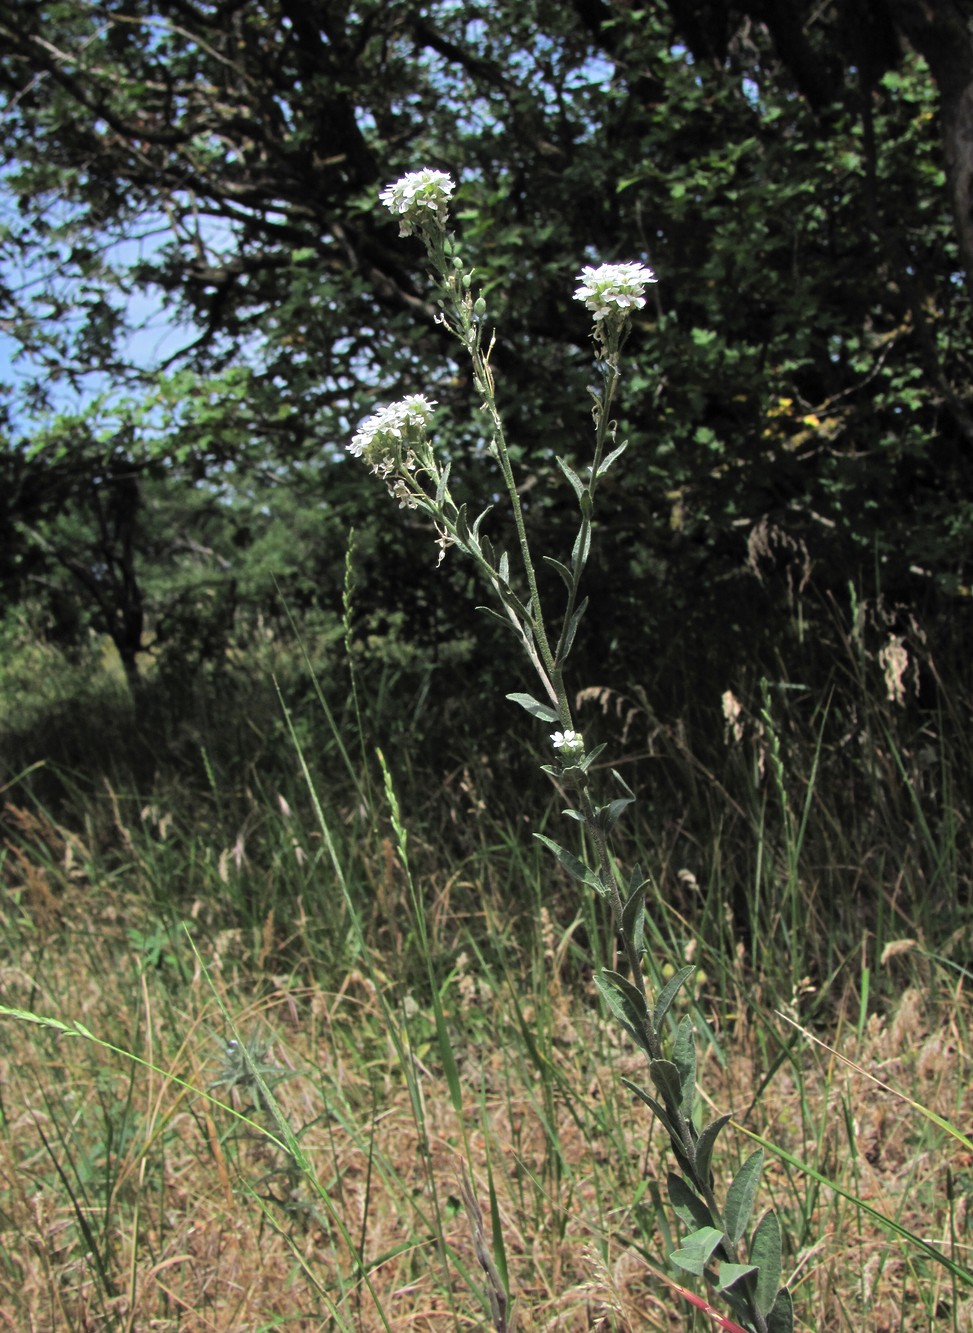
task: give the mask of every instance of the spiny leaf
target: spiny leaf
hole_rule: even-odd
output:
[[[670,1254],[670,1260],[679,1267],[697,1276],[701,1276],[714,1251],[723,1239],[723,1233],[717,1228],[706,1226],[686,1237],[680,1249]]]
[[[763,1163],[763,1150],[757,1149],[749,1156],[728,1188],[724,1211],[724,1221],[728,1237],[734,1244],[740,1241],[746,1230],[752,1211]]]
[[[781,1257],[782,1245],[780,1224],[774,1212],[768,1210],[760,1219],[754,1231],[749,1250],[750,1262],[757,1266],[759,1273],[756,1284],[755,1303],[760,1313],[765,1316],[769,1314],[775,1303],[781,1272]]]

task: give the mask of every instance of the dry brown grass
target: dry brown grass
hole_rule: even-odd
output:
[[[703,1327],[663,1275],[664,1240],[633,1219],[631,1193],[647,1180],[641,1206],[652,1208],[652,1183],[666,1167],[660,1135],[619,1087],[618,1074],[641,1078],[639,1061],[597,1017],[591,997],[564,983],[553,951],[544,993],[523,996],[523,1014],[544,1029],[540,1057],[528,1058],[503,996],[465,962],[446,997],[466,1103],[458,1118],[440,1071],[428,1017],[407,1003],[396,1008],[411,1042],[406,1077],[374,979],[359,969],[329,992],[306,969],[275,976],[262,971],[235,934],[215,938],[183,980],[171,965],[143,969],[131,942],[140,909],[106,888],[12,860],[7,867],[8,935],[0,969],[1,1003],[82,1023],[98,1037],[139,1054],[151,1067],[136,1064],[96,1043],[7,1018],[0,1053],[0,1326],[23,1333],[102,1329],[242,1333],[273,1327],[417,1330],[488,1326],[459,1182],[465,1158],[489,1228],[489,1182],[492,1175],[521,1330],[680,1330]],[[828,1047],[804,1041],[798,1063],[784,1063],[760,1095],[747,1125],[964,1263],[973,1265],[967,1212],[973,1161],[903,1097],[966,1128],[971,1123],[969,1008],[964,993],[931,978],[858,1030],[839,1024]],[[952,1292],[946,1272],[889,1236],[850,1203],[770,1160],[762,1198],[777,1208],[797,1246],[786,1256],[801,1328],[827,1333],[973,1327],[970,1288]],[[260,1033],[282,1078],[275,1095],[317,1173],[320,1196],[271,1141],[204,1095],[223,1097],[261,1125],[274,1127],[241,1090],[219,1087],[223,1007],[243,1034]],[[720,1029],[728,1063],[705,1057],[700,1082],[715,1106],[748,1110],[767,1060],[758,1026],[742,1006]],[[83,1216],[97,1242],[104,1270],[100,1274],[80,1221]],[[362,1247],[372,1291],[362,1280],[352,1248]],[[746,1136],[737,1135],[733,1152],[748,1152]]]
[[[121,1046],[140,1008],[139,1051],[156,1069],[132,1067],[100,1046],[8,1019],[0,1061],[4,1116],[0,1150],[0,1207],[4,1212],[2,1324],[21,1333],[60,1329],[242,1330],[328,1327],[330,1301],[353,1329],[435,1329],[485,1325],[484,1312],[453,1261],[445,1271],[433,1233],[438,1195],[446,1249],[472,1274],[478,1273],[466,1216],[456,1203],[465,1153],[484,1209],[492,1169],[521,1329],[685,1329],[690,1311],[637,1247],[626,1195],[618,1193],[615,1150],[577,1118],[578,1097],[611,1099],[620,1071],[638,1077],[637,1061],[600,1031],[587,999],[550,980],[554,1038],[545,1051],[561,1082],[552,1099],[554,1122],[544,1129],[541,1084],[493,1033],[509,1035],[500,1000],[468,976],[456,992],[457,1011],[475,1001],[482,1019],[462,1064],[469,1095],[468,1118],[460,1125],[431,1049],[412,1046],[412,1099],[373,984],[357,973],[332,994],[289,976],[248,981],[227,939],[209,954],[214,990],[201,968],[172,995],[163,972],[145,973],[134,993],[116,906],[96,925],[100,954],[77,945],[81,905],[60,901],[68,929],[29,940],[0,969],[3,1003],[71,1018]],[[758,1103],[753,1126],[936,1245],[951,1248],[945,1173],[961,1179],[973,1164],[901,1098],[873,1083],[870,1076],[963,1125],[973,1109],[961,996],[931,996],[912,989],[890,1015],[837,1035],[838,1054],[808,1043],[800,1079],[784,1065]],[[805,1245],[790,1257],[802,1327],[816,1330],[924,1328],[915,1282],[939,1285],[948,1327],[954,1301],[944,1274],[913,1257],[849,1204],[822,1189],[808,1210]],[[272,1034],[270,1059],[293,1075],[276,1086],[278,1100],[325,1186],[335,1218],[271,1141],[177,1081],[208,1091],[219,1074],[220,1001],[241,1028]],[[716,1105],[746,1106],[757,1081],[758,1053],[749,1023],[725,1031],[729,1073],[707,1059],[701,1082]],[[661,1148],[639,1109],[620,1099],[615,1141],[628,1145],[627,1177],[661,1168]],[[765,1188],[794,1230],[800,1184],[772,1161]],[[98,1274],[54,1158],[59,1158],[103,1251],[105,1277]],[[365,1251],[376,1296],[363,1287],[336,1220]],[[966,1197],[954,1199],[953,1235],[966,1237]],[[966,1300],[955,1326],[971,1326],[973,1303]],[[228,1099],[247,1110],[238,1088]]]

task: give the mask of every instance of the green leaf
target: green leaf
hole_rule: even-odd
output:
[[[754,1231],[749,1250],[750,1261],[759,1269],[756,1285],[755,1302],[760,1314],[767,1316],[774,1306],[780,1281],[782,1244],[780,1224],[774,1212],[768,1210],[760,1219]]]
[[[534,837],[548,847],[565,870],[575,879],[594,889],[600,894],[604,894],[605,890],[595,872],[565,849],[561,847],[545,835],[535,833]]]
[[[753,1265],[749,1265],[730,1263],[721,1263],[719,1272],[718,1291],[724,1292],[738,1282],[754,1274],[756,1270]]]
[[[674,1143],[678,1142],[678,1134],[674,1124],[665,1108],[645,1090],[623,1076],[621,1080],[623,1084],[639,1098],[643,1103],[647,1105],[662,1125]]]
[[[724,1222],[728,1236],[735,1245],[741,1240],[746,1230],[752,1211],[761,1173],[763,1160],[763,1150],[757,1149],[746,1160],[729,1187],[724,1208]]]
[[[695,1104],[696,1072],[697,1068],[694,1025],[689,1015],[685,1015],[678,1026],[672,1050],[673,1061],[678,1069],[682,1091],[680,1106],[684,1116],[691,1121]]]
[[[693,975],[695,970],[693,966],[685,966],[674,975],[659,994],[654,1008],[652,1017],[653,1025],[657,1032],[661,1030],[662,1024],[677,992],[689,977]]]
[[[699,1180],[709,1184],[712,1153],[718,1135],[731,1119],[730,1114],[724,1114],[712,1122],[701,1131],[696,1146],[696,1167]]]
[[[773,1307],[767,1317],[767,1333],[793,1333],[794,1324],[793,1302],[788,1290],[785,1286],[779,1290]]]
[[[573,613],[564,631],[561,642],[558,647],[557,658],[558,665],[562,666],[569,655],[575,639],[578,626],[587,608],[589,599],[586,597]]]
[[[707,1206],[680,1176],[670,1172],[667,1177],[667,1185],[670,1201],[676,1214],[683,1223],[689,1227],[712,1227],[715,1220]]]
[[[504,696],[509,700],[518,704],[533,716],[547,723],[557,724],[560,720],[557,713],[549,706],[537,700],[528,694],[516,692]]]
[[[644,998],[635,986],[620,974],[607,969],[602,969],[595,979],[598,988],[616,1017],[647,1054],[651,1054],[645,1031],[645,1020],[647,1016],[647,1009]]]
[[[560,561],[552,557],[546,555],[542,557],[544,562],[556,570],[565,584],[568,591],[573,593],[575,586],[575,579],[570,569]]]
[[[597,478],[602,477],[607,471],[614,461],[616,461],[628,447],[628,442],[625,441],[606,456],[599,465],[596,475]]]
[[[660,1059],[650,1060],[650,1074],[666,1105],[681,1109],[682,1095],[682,1085],[678,1068],[672,1061]]]
[[[622,918],[622,936],[631,943],[637,955],[641,955],[644,939],[645,899],[644,886],[640,882],[630,894],[623,907]]]
[[[571,562],[576,575],[583,569],[587,561],[590,549],[591,535],[591,524],[585,519],[582,523],[572,549]]]
[[[613,800],[606,805],[598,808],[597,813],[599,826],[609,833],[626,807],[634,803],[634,799],[630,797],[621,797]],[[644,902],[644,892],[642,896]]]
[[[670,1254],[670,1260],[679,1267],[697,1276],[702,1276],[706,1266],[715,1250],[723,1240],[723,1233],[716,1228],[705,1226],[685,1238],[680,1249]]]
[[[562,457],[556,457],[557,464],[561,471],[572,487],[579,501],[581,500],[586,488],[581,479],[571,466]]]

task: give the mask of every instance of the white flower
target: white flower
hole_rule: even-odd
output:
[[[409,446],[423,435],[429,424],[435,405],[421,395],[414,395],[379,409],[363,422],[351,441],[349,452],[353,455],[374,463],[399,454],[405,448],[407,458],[411,451]]]
[[[414,227],[433,220],[444,226],[447,215],[449,198],[455,187],[452,178],[446,173],[427,168],[408,173],[381,191],[380,198],[392,214],[400,218],[400,236],[411,236]]]
[[[647,284],[657,281],[652,270],[638,263],[621,263],[617,264],[604,264],[598,267],[586,266],[578,277],[580,285],[575,292],[575,299],[583,302],[593,314],[596,324],[611,315],[626,315],[631,309],[641,309],[645,305],[644,289]]]
[[[581,734],[572,730],[562,732],[556,732],[551,735],[553,747],[562,752],[562,756],[566,758],[582,755],[584,751],[584,740]]]

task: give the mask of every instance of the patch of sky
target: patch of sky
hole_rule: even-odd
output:
[[[0,320],[0,383],[9,387],[9,405],[15,429],[28,434],[47,413],[80,413],[94,401],[131,392],[132,382],[159,372],[174,361],[199,335],[198,327],[177,315],[160,287],[147,280],[147,271],[160,260],[173,235],[169,218],[147,214],[130,226],[125,237],[100,236],[71,226],[76,220],[65,205],[47,210],[48,237],[39,256],[37,246],[4,245],[0,259],[0,278],[20,307],[21,317]],[[229,245],[233,238],[227,225],[200,218],[195,221],[200,244],[211,249]],[[98,358],[103,368],[87,368],[71,354],[101,338],[107,344]],[[0,191],[0,218],[16,237],[24,220],[15,218],[11,199]]]

